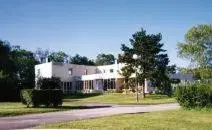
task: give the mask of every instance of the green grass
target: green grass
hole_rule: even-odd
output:
[[[0,117],[13,116],[29,114],[38,113],[43,113],[50,112],[63,111],[77,109],[83,109],[92,108],[92,106],[84,106],[83,104],[75,103],[63,103],[65,104],[61,107],[55,108],[46,108],[42,107],[38,108],[27,108],[26,106],[19,102],[12,102],[14,103],[8,102],[3,102],[1,103],[0,104]]]
[[[26,114],[37,113],[52,112],[60,110],[61,109],[51,108],[28,108],[24,105],[22,103],[16,102],[13,103],[9,102],[2,102],[4,103],[0,103],[0,114],[1,118],[3,116],[10,116],[21,115]]]
[[[41,128],[61,128],[80,129],[115,129],[113,130],[120,129],[127,129],[125,130],[132,129],[177,129],[175,130],[181,129],[185,129],[208,130],[212,128],[212,111],[207,112],[205,111],[198,111],[176,110],[171,110],[173,111],[154,112],[150,113],[136,114],[116,115],[117,116],[104,117],[93,119],[82,120],[69,122],[64,122],[53,124],[49,124],[42,126],[38,127]]]
[[[132,94],[128,95],[124,94],[105,94],[103,95],[91,95],[71,96],[68,98],[64,99],[63,106],[58,108],[27,108],[26,106],[19,102],[13,102],[15,103],[10,102],[6,102],[0,103],[0,117],[7,116],[12,116],[28,114],[37,113],[44,113],[49,112],[62,111],[76,109],[78,109],[93,108],[85,105],[87,103],[102,103],[121,104],[137,104],[135,100],[136,99],[136,95]],[[166,96],[160,95],[152,95],[148,96],[146,97],[148,98],[142,99],[141,98],[139,104],[153,104],[168,103],[175,102],[175,100],[174,98],[170,98]]]
[[[119,94],[115,93],[117,94],[107,94],[91,96],[86,96],[80,95],[82,96],[70,96],[68,97],[63,101],[68,102],[79,102],[86,103],[84,102],[100,103],[123,104],[137,104],[136,100],[136,95],[134,94]],[[156,104],[171,103],[176,102],[175,98],[166,96],[167,95],[147,95],[147,97],[145,99],[139,98],[139,102],[138,104]]]

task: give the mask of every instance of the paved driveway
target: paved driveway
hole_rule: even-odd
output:
[[[18,129],[29,128],[46,123],[54,123],[60,121],[69,121],[81,119],[95,118],[96,117],[107,116],[119,114],[140,113],[144,112],[161,111],[167,110],[178,109],[179,105],[175,103],[170,104],[150,105],[117,105],[101,107],[99,108],[97,107],[93,109],[72,110],[68,111],[56,112],[37,114],[32,114],[20,116],[10,117],[4,117],[0,118],[0,130],[7,129]]]

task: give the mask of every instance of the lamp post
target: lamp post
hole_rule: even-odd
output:
[[[136,73],[135,71],[136,77],[136,83],[137,81],[136,88],[136,98],[137,104],[139,100],[138,93],[138,86],[139,84],[137,78],[138,71],[137,73],[138,68],[136,68]],[[137,54],[133,54],[133,57],[131,57],[135,60],[137,60],[139,58]]]

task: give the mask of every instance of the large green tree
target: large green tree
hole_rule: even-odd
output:
[[[19,99],[19,93],[20,87],[34,88],[34,67],[38,62],[36,61],[32,52],[22,49],[21,50],[19,46],[10,46],[9,42],[1,41],[0,39],[0,100],[5,101],[9,101],[14,100],[12,101]]]
[[[86,57],[85,56],[81,56],[78,54],[74,55],[76,56],[70,57],[69,63],[73,64],[84,65],[95,65],[95,63],[91,60],[90,60]]]
[[[114,55],[110,54],[106,54],[102,53],[98,55],[96,59],[96,64],[99,65],[110,65],[115,63],[115,59]]]
[[[199,25],[195,26],[188,30],[188,31],[185,35],[185,42],[183,43],[178,43],[178,52],[179,56],[190,60],[193,65],[200,67],[204,67],[211,66],[212,64],[212,25],[210,24],[208,25]]]
[[[0,78],[8,75],[12,76],[13,74],[12,67],[13,69],[13,63],[11,59],[10,58],[10,54],[11,48],[9,44],[9,42],[0,40]]]
[[[187,68],[183,69],[184,72],[193,74],[193,75],[196,79],[200,79],[202,81],[212,81],[211,78],[212,80],[212,25],[210,24],[202,24],[204,25],[199,25],[195,26],[188,30],[188,31],[185,35],[185,42],[183,43],[178,43],[178,53],[180,57],[190,60],[192,65],[195,66],[192,68]]]
[[[49,60],[52,61],[56,62],[63,63],[67,61],[68,56],[65,52],[61,51],[57,52],[52,52],[48,57]]]
[[[13,48],[10,53],[11,59],[14,65],[13,72],[15,72],[16,76],[16,77],[19,81],[23,87],[32,88],[34,87],[34,81],[35,77],[34,73],[34,66],[39,63],[38,62],[34,57],[34,54],[30,51],[25,50],[23,49],[17,48]]]
[[[160,42],[162,38],[161,34],[147,34],[145,30],[141,29],[141,31],[139,31],[132,35],[132,37],[130,40],[130,47],[125,45],[126,44],[122,44],[121,49],[123,52],[123,54],[119,55],[119,62],[125,63],[127,65],[122,69],[129,69],[131,73],[135,72],[136,74],[136,79],[139,84],[143,87],[142,90],[142,94],[145,98],[145,94],[144,89],[145,91],[144,84],[145,78],[148,79],[154,79],[153,74],[154,76],[157,71],[155,71],[159,69],[157,69],[157,65],[160,69],[159,64],[164,64],[160,66],[163,67],[167,65],[168,64],[167,55],[162,53],[166,51],[163,48],[162,50],[163,44]],[[137,55],[137,59],[133,58],[134,55]],[[164,62],[165,60],[165,63],[161,63]]]

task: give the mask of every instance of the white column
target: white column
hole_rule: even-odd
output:
[[[148,82],[146,78],[145,80],[144,86],[145,88],[145,93],[149,93],[148,88]]]

